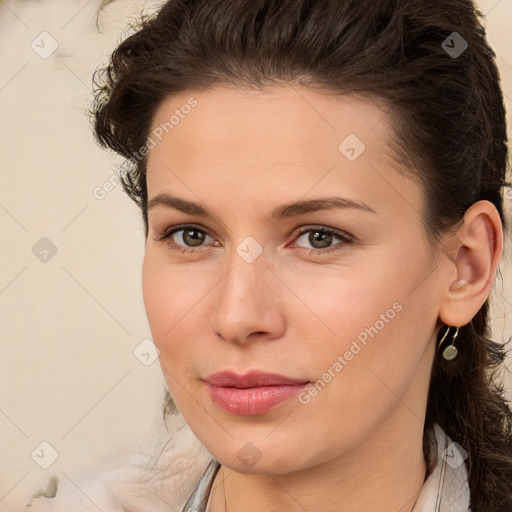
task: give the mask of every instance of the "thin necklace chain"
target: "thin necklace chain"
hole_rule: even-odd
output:
[[[225,489],[225,482],[224,467],[222,468],[223,472],[223,481],[222,479],[223,484],[224,502],[224,512],[227,512],[226,496]]]

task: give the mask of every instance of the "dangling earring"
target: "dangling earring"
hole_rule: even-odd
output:
[[[459,331],[459,327],[456,327],[456,330],[452,338],[452,343],[443,350],[442,355],[445,360],[452,360],[457,357],[458,353],[457,349],[454,345],[455,338],[457,337]],[[438,351],[446,337],[451,327],[452,326],[448,326],[446,331],[440,341],[438,345]]]

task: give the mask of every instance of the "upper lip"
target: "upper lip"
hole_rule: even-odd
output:
[[[208,383],[215,386],[225,387],[248,388],[253,387],[277,385],[290,385],[303,384],[309,382],[308,380],[291,378],[282,375],[260,371],[261,370],[252,370],[242,376],[231,371],[224,371],[212,374],[204,379]]]

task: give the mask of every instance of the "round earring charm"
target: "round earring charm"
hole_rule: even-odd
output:
[[[452,345],[450,345],[443,350],[442,354],[444,359],[449,360],[453,360],[456,356],[457,358],[458,351],[456,347]]]

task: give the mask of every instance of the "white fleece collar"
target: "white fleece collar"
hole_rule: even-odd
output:
[[[213,481],[218,463],[205,449],[193,434],[180,415],[172,419],[176,422],[175,433],[162,445],[153,447],[152,453],[121,460],[114,467],[97,469],[71,479],[64,474],[58,478],[56,495],[52,492],[41,493],[28,504],[24,512],[114,512],[181,512],[193,503],[197,512],[202,512],[207,503],[209,494],[208,483]],[[470,512],[470,496],[464,452],[457,443],[453,442],[438,424],[428,433],[432,448],[431,453],[435,466],[425,482],[412,512]]]
[[[431,434],[431,439],[435,461],[435,467],[425,482],[412,512],[441,512],[445,511],[456,512],[470,512],[470,491],[467,479],[467,471],[465,463],[465,452],[458,444],[453,442],[450,438],[438,424],[434,423],[435,440]]]

